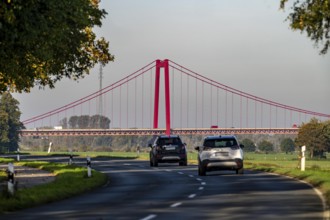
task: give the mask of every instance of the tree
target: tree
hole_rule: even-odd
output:
[[[253,141],[247,138],[246,138],[241,142],[244,146],[244,151],[250,152],[254,152],[256,149],[256,147]]]
[[[88,115],[81,115],[80,117],[79,115],[78,122],[78,126],[80,129],[84,129],[89,128],[90,118],[90,116]]]
[[[295,150],[295,146],[294,141],[290,138],[286,138],[282,140],[280,144],[281,151],[286,153],[287,154],[289,152],[293,152]]]
[[[15,100],[9,92],[6,92],[1,95],[0,104],[0,117],[1,115],[0,124],[0,135],[0,146],[3,146],[10,151],[18,149],[19,135],[20,130],[24,128],[24,126],[20,121],[21,112],[20,112],[18,107],[19,103],[16,99]]]
[[[325,122],[324,123],[323,132],[325,139],[327,150],[327,152],[330,152],[330,120],[329,120]]]
[[[69,128],[75,129],[78,128],[78,129],[97,128],[108,129],[110,126],[110,119],[104,116],[100,115],[95,115],[91,116],[87,115],[82,115],[80,116],[72,116],[70,117],[68,122]],[[66,119],[62,119],[61,124],[66,124],[66,120],[68,119],[64,118]]]
[[[2,109],[0,109],[0,152],[4,150],[2,148],[4,144],[9,142],[8,134],[9,130],[8,117],[9,117],[7,112],[6,112]]]
[[[330,28],[330,0],[295,0],[292,8],[293,12],[291,12],[287,18],[290,22],[290,27],[294,30],[300,30],[301,33],[306,32],[308,37],[314,42],[317,47],[320,43],[323,48],[321,49],[320,54],[326,54],[330,45],[330,34],[329,36]],[[288,0],[281,0],[280,8],[284,9],[286,4]]]
[[[69,124],[69,128],[75,129],[80,127],[77,126],[79,125],[78,120],[79,122],[79,116],[71,116],[68,123]]]
[[[273,144],[270,142],[266,140],[262,140],[258,145],[259,150],[260,150],[266,153],[273,152],[274,150]]]
[[[320,121],[315,118],[313,118],[307,123],[303,123],[298,132],[298,133],[296,140],[295,139],[296,145],[301,146],[305,145],[310,154],[310,157],[313,158],[315,153],[319,154],[323,154],[323,152],[327,150],[327,140],[325,135],[324,134],[324,126]]]
[[[63,78],[67,78],[75,80],[82,78],[99,62],[103,65],[114,60],[114,56],[108,52],[109,44],[104,38],[97,39],[92,30],[93,26],[102,26],[101,19],[105,17],[106,11],[98,8],[99,0],[72,0],[68,1],[46,0],[2,0],[0,5],[0,93],[10,90],[17,92],[29,92],[32,87],[37,86],[42,88],[48,85],[51,89],[55,87],[55,83]]]
[[[63,127],[61,128],[67,129],[68,127],[68,121],[66,117],[62,119],[63,120],[60,120],[59,124],[61,124],[59,125]]]
[[[107,118],[107,117],[100,115],[94,115],[90,117],[90,127],[93,128],[97,128],[108,129],[110,126],[110,119]]]

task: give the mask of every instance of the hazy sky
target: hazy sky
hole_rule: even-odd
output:
[[[101,28],[95,29],[96,33],[110,41],[110,52],[115,55],[115,61],[104,68],[103,86],[109,85],[156,59],[170,59],[209,78],[240,90],[281,103],[308,110],[330,114],[330,52],[325,56],[319,55],[319,51],[305,35],[298,32],[293,32],[285,20],[289,7],[284,11],[279,10],[279,0],[168,0],[164,1],[156,0],[103,0],[100,6],[108,12]],[[78,82],[66,80],[57,83],[55,89],[34,89],[28,94],[13,94],[20,103],[20,108],[22,112],[22,120],[44,113],[88,95],[99,89],[99,67],[95,67],[91,74]]]

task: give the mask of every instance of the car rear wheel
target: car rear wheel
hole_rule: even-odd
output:
[[[185,160],[180,162],[179,161],[179,166],[187,166],[187,160]]]
[[[244,170],[243,167],[239,169],[236,169],[236,174],[244,174]]]
[[[153,166],[158,167],[158,162],[156,158],[154,156],[153,161]]]
[[[149,153],[149,157],[150,167],[153,167],[154,166],[153,161],[153,157],[151,153]]]
[[[198,168],[198,175],[201,176],[205,176],[206,174],[206,169],[201,165],[199,165]]]

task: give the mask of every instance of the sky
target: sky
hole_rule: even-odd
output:
[[[304,34],[289,29],[289,22],[285,21],[287,15],[290,11],[290,4],[285,11],[279,9],[279,0],[178,0],[168,0],[164,1],[156,0],[102,0],[99,6],[109,13],[103,21],[103,25],[94,29],[97,36],[106,38],[110,43],[110,52],[115,56],[115,60],[104,67],[103,86],[108,85],[122,78],[156,59],[170,59],[196,72],[221,83],[251,94],[280,103],[312,111],[330,114],[330,103],[329,99],[330,89],[330,52],[326,55],[319,55],[320,48],[316,48],[313,42]],[[42,89],[34,88],[30,93],[24,94],[13,93],[13,97],[20,101],[21,121],[49,111],[86,96],[99,89],[99,67],[96,66],[89,75],[77,82],[64,79],[56,84],[56,89]]]

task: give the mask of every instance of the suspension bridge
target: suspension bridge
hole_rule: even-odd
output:
[[[330,114],[326,114],[298,108],[256,96],[220,83],[191,70],[173,61],[167,60],[156,60],[148,64],[118,81],[84,97],[63,106],[22,121],[26,128],[20,133],[24,136],[76,136],[125,135],[188,134],[296,134],[301,124],[315,117],[321,120],[330,120]],[[109,127],[91,127],[87,125],[82,130],[72,119],[77,116],[92,116],[98,115],[109,119]]]

